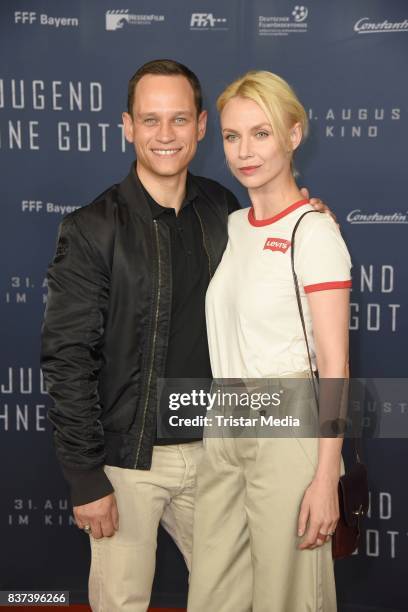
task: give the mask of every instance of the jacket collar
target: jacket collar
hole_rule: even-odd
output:
[[[143,187],[137,175],[134,162],[130,166],[130,171],[126,178],[119,184],[119,191],[123,197],[130,206],[132,211],[139,215],[147,221],[150,221],[158,216],[152,214],[152,208],[149,203]],[[183,206],[187,205],[196,199],[198,195],[198,190],[194,180],[194,176],[188,172],[187,177],[186,193],[187,193]]]
[[[149,204],[144,193],[142,186],[136,174],[134,161],[132,162],[129,173],[125,179],[119,184],[119,192],[128,204],[131,211],[141,216],[144,220],[148,222],[152,220],[152,217]]]

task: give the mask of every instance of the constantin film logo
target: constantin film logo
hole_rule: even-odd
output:
[[[128,26],[150,26],[156,23],[162,23],[166,20],[164,15],[150,14],[130,14],[128,9],[122,9],[118,10],[108,10],[105,15],[105,30],[112,31],[120,30]]]
[[[383,213],[375,212],[365,213],[360,209],[354,209],[348,213],[347,218],[348,223],[356,225],[359,224],[369,225],[374,224],[408,224],[408,210],[406,213],[398,212],[387,212]]]
[[[404,32],[408,32],[408,19],[398,22],[390,22],[387,20],[380,22],[376,22],[372,20],[368,17],[361,17],[354,25],[354,32],[361,34],[387,33]]]
[[[260,36],[287,36],[290,34],[306,33],[308,28],[307,20],[309,12],[307,7],[303,5],[295,5],[289,14],[278,16],[268,16],[260,15],[258,18],[258,32]]]
[[[192,13],[190,21],[190,30],[207,30],[218,31],[222,30],[224,31],[228,30],[227,22],[227,18],[223,17],[217,17],[212,13]]]

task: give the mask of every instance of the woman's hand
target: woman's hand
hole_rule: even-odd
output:
[[[298,535],[302,537],[305,533],[305,538],[298,548],[302,550],[309,549],[313,549],[323,544],[329,540],[331,536],[322,537],[322,534],[334,533],[339,517],[338,484],[338,476],[322,477],[314,478],[306,490],[301,505],[298,522]]]
[[[303,187],[299,190],[305,199],[310,199],[310,203],[316,211],[328,214],[332,217],[334,221],[338,224],[337,219],[334,213],[330,209],[321,199],[317,198],[309,198],[309,192],[307,188]]]

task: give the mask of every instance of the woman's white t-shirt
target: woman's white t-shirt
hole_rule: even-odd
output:
[[[228,244],[215,274],[210,283],[206,297],[206,321],[212,370],[214,378],[258,378],[276,376],[309,370],[306,347],[298,309],[291,267],[291,238],[293,229],[300,216],[305,212],[313,209],[306,199],[292,205],[271,219],[258,222],[254,217],[253,208],[236,211],[230,215],[228,226]],[[349,253],[336,224],[328,214],[307,214],[301,221],[296,233],[295,262],[312,360],[315,366],[315,355],[310,312],[306,294],[315,291],[351,287],[351,263]]]

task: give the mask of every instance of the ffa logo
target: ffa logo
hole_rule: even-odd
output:
[[[279,251],[285,254],[291,245],[291,242],[285,239],[277,238],[267,238],[264,246],[263,249],[264,250]]]

